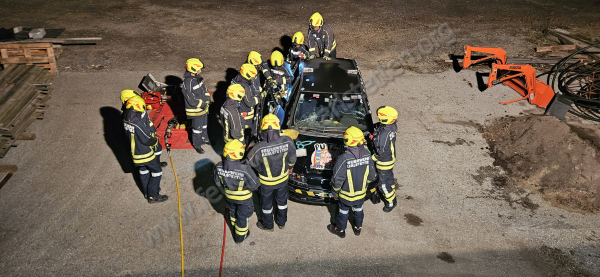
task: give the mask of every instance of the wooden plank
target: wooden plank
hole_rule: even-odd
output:
[[[36,137],[36,135],[32,133],[24,132],[20,132],[16,137],[17,140],[34,140]]]
[[[31,57],[20,57],[4,58],[0,58],[0,64],[26,64],[30,65],[33,64],[50,63],[54,63],[54,61],[53,57],[33,57],[29,56]]]
[[[51,60],[51,62],[49,64],[50,68],[49,75],[54,76],[58,75],[57,74],[56,57],[55,59],[54,52],[52,46],[48,48],[47,47],[47,52],[48,56]]]
[[[35,49],[31,48],[30,51],[31,56],[48,56],[48,52],[47,49]],[[20,56],[24,56],[24,52],[20,51],[7,51],[8,57]]]
[[[0,45],[7,44],[16,44],[39,43],[49,43],[66,45],[89,44],[95,44],[103,39],[100,37],[81,37],[79,38],[49,38],[33,39],[29,39],[21,41],[1,42],[0,41]]]
[[[536,52],[540,53],[545,52],[564,51],[568,51],[577,49],[575,44],[566,44],[568,45],[564,45],[544,46],[539,46],[536,48]]]
[[[43,49],[51,48],[52,47],[52,43],[39,43],[41,42],[33,43],[16,43],[12,43],[0,44],[0,48],[3,49],[26,49],[30,48]]]
[[[14,174],[18,169],[19,168],[15,165],[0,165],[0,189],[3,187]]]
[[[591,43],[574,37],[573,36],[561,33],[554,30],[546,30],[547,33],[559,38],[563,44],[575,44],[577,48],[578,49],[582,49],[587,47],[591,45]],[[595,47],[592,47],[588,49],[587,48],[587,52],[592,53],[600,53],[600,49]],[[591,55],[596,57],[596,58],[600,57],[600,55],[589,54]]]

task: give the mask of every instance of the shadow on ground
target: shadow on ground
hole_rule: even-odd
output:
[[[122,112],[114,107],[105,106],[100,108],[99,112],[103,119],[104,138],[106,143],[110,148],[124,173],[131,173],[134,180],[139,190],[143,193],[144,191],[142,187],[140,178],[139,177],[139,173],[135,168],[131,155],[131,149],[130,144],[126,137],[125,131],[123,125]]]
[[[198,195],[207,199],[215,211],[225,216],[225,201],[224,197],[216,186],[215,184],[213,171],[214,171],[215,164],[209,159],[202,159],[194,164],[194,168],[196,175],[193,180],[193,189]]]

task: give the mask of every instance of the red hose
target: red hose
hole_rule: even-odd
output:
[[[223,265],[224,255],[225,246],[226,238],[226,231],[227,227],[226,220],[224,217],[224,229],[223,242],[222,251],[220,267],[219,273],[219,277],[221,277]]]

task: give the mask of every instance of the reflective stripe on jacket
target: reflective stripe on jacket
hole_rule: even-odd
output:
[[[131,145],[131,152],[134,164],[140,166],[154,160],[155,156],[154,150],[158,144],[158,139],[154,138],[153,133],[157,130],[151,124],[151,122],[146,112],[142,113],[131,111],[129,111],[130,115],[123,120],[125,132]],[[157,141],[152,145],[146,145],[153,140]]]
[[[339,193],[340,201],[342,201],[349,205],[351,205],[358,201],[364,200],[368,186],[368,183],[375,181],[377,175],[374,168],[374,163],[370,156],[370,155],[365,146],[358,146],[356,147],[347,147],[347,151],[337,158],[333,171],[333,188],[334,192]]]
[[[242,204],[248,201],[252,201],[252,192],[258,188],[260,184],[256,175],[249,166],[241,163],[241,161],[237,160],[226,159],[226,160],[217,164],[214,171],[214,179],[215,183],[221,192],[226,196],[227,200],[233,203]]]
[[[248,164],[257,171],[260,182],[264,185],[273,186],[280,184],[288,179],[289,176],[288,171],[294,165],[296,161],[295,145],[289,136],[279,136],[279,130],[270,130],[271,134],[270,139],[264,140],[253,146],[248,153]]]
[[[376,164],[376,167],[381,170],[391,170],[395,163],[396,157],[395,148],[395,144],[397,128],[396,123],[388,125],[380,124],[377,126],[373,135],[373,145],[375,152],[372,157]]]
[[[327,24],[323,24],[319,32],[309,29],[308,34],[308,43],[309,51],[310,55],[314,55],[318,47],[320,53],[323,53],[324,56],[329,56],[330,52],[334,50],[336,46],[335,38],[331,27]]]
[[[184,96],[185,100],[185,106],[186,114],[188,118],[198,117],[207,113],[209,109],[210,99],[210,94],[205,85],[202,76],[193,76],[191,72],[186,71],[184,75],[184,80],[182,86],[182,92]]]

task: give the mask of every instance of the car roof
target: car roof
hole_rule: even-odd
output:
[[[328,61],[321,59],[313,59],[305,62],[304,67],[302,84],[303,92],[341,93],[346,93],[359,94],[363,90],[359,89],[351,90],[351,84],[355,86],[360,83],[360,76],[355,61],[350,59],[332,59]]]

